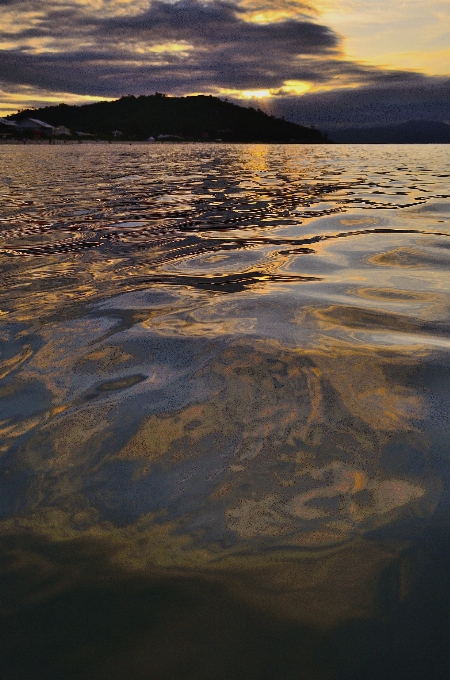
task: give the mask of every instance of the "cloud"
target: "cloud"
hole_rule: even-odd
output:
[[[56,0],[45,0],[37,6],[27,0],[5,0],[12,5],[16,4],[21,10],[33,11],[39,15],[18,31],[16,24],[2,29],[3,36],[13,38],[17,41],[40,37],[67,38],[70,32],[90,36],[94,45],[102,45],[116,39],[129,42],[130,46],[137,40],[146,40],[151,44],[159,41],[192,40],[196,46],[205,45],[213,47],[218,43],[232,45],[247,43],[249,48],[264,45],[269,49],[278,48],[290,53],[302,54],[321,53],[337,46],[337,37],[331,30],[314,22],[300,18],[262,24],[246,21],[245,11],[236,4],[216,1],[182,0],[173,3],[158,1],[153,2],[147,9],[136,14],[109,17],[103,13],[89,11],[89,7],[70,2],[61,4]]]
[[[213,3],[203,4],[195,0],[182,0],[174,4],[162,2],[154,2],[147,12],[131,17],[118,17],[102,23],[97,32],[100,37],[105,34],[128,39],[144,38],[152,42],[160,40],[186,40],[194,42],[198,46],[207,46],[211,49],[239,49],[241,53],[264,57],[258,50],[264,48],[271,53],[275,51],[292,56],[302,54],[316,54],[326,52],[337,46],[337,37],[329,28],[309,21],[294,19],[264,24],[252,23],[244,20],[244,11],[236,5],[217,1]]]
[[[356,88],[313,93],[298,97],[280,97],[273,100],[271,105],[272,113],[279,116],[283,115],[293,121],[307,125],[315,125],[323,131],[344,127],[394,124],[408,120],[434,120],[441,121],[450,120],[450,77],[430,77],[402,71],[390,73],[381,72],[373,76],[373,83]]]
[[[328,27],[319,22],[312,5],[294,0],[275,0],[271,3],[255,0],[241,0],[240,4],[218,0],[180,0],[173,2],[138,0],[130,4],[115,0],[68,0],[0,0],[6,10],[1,38],[7,47],[0,52],[0,86],[11,91],[24,87],[44,92],[68,92],[82,96],[118,97],[126,93],[143,94],[162,91],[180,95],[192,92],[217,93],[268,89],[275,95],[271,101],[272,112],[300,122],[332,127],[340,121],[361,120],[365,115],[368,123],[382,116],[380,100],[394,113],[405,115],[408,103],[423,111],[433,93],[439,93],[434,110],[440,111],[448,91],[445,79],[428,78],[414,72],[386,70],[343,59],[340,37]],[[292,81],[308,83],[314,88],[328,88],[332,91],[293,97],[285,84]]]
[[[294,19],[267,24],[245,22],[244,11],[235,5],[216,1],[205,4],[195,0],[182,0],[175,3],[154,2],[146,11],[134,16],[99,17],[91,14],[85,15],[79,6],[56,7],[51,3],[44,15],[18,33],[16,28],[9,33],[5,30],[3,37],[16,40],[17,47],[0,54],[0,71],[2,79],[11,83],[89,92],[96,88],[98,92],[121,94],[125,90],[165,86],[168,90],[189,84],[208,88],[233,87],[281,87],[285,78],[307,78],[319,81],[323,80],[320,70],[302,62],[301,56],[333,54],[338,45],[337,37],[326,27],[310,21]],[[170,45],[185,44],[185,50],[173,50]],[[76,49],[80,42],[84,49]]]

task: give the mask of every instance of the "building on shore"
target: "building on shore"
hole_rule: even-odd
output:
[[[53,134],[54,127],[44,122],[37,119],[31,118],[27,118],[17,123],[17,130],[23,133],[32,134],[34,138],[48,137]]]
[[[56,126],[53,130],[52,134],[55,136],[70,136],[71,134],[71,130],[63,125]]]
[[[17,124],[13,121],[11,121],[0,117],[0,134],[2,137],[6,137],[16,134],[18,129]]]

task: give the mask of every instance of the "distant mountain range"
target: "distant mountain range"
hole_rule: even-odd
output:
[[[450,143],[450,125],[442,122],[422,120],[412,120],[396,125],[359,128],[350,128],[330,129],[327,131],[330,138],[334,143],[370,143],[374,144],[391,143],[424,144],[427,143]]]
[[[29,118],[38,119],[54,126],[64,126],[75,132],[88,133],[106,139],[115,137],[132,140],[143,140],[151,137],[169,140],[218,140],[236,142],[284,142],[323,143],[329,141],[318,130],[306,127],[269,115],[258,109],[242,106],[210,96],[171,97],[160,93],[148,96],[126,96],[114,101],[89,104],[79,106],[63,104],[35,109],[24,110],[7,118],[16,122]]]

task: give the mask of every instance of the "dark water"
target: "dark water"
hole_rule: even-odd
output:
[[[197,145],[0,147],[0,312],[2,347],[0,404],[1,680],[141,680],[401,680],[450,677],[450,468],[449,464],[450,304],[450,163],[446,146],[256,146]]]

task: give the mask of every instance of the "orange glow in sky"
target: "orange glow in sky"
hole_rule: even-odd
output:
[[[118,98],[129,84],[132,92],[149,94],[156,90],[181,95],[192,91],[231,96],[238,99],[269,99],[274,96],[294,96],[363,84],[364,69],[412,71],[431,76],[450,76],[450,3],[445,0],[333,0],[236,0],[236,10],[213,0],[180,0],[180,21],[173,19],[174,1],[152,4],[151,0],[72,0],[69,9],[63,0],[41,0],[32,10],[25,0],[3,5],[0,21],[0,115],[6,115],[26,106],[38,106],[55,101],[84,102]],[[237,66],[233,63],[236,83],[232,84],[225,67],[239,37],[235,51]],[[266,31],[269,41],[266,47],[263,38],[247,49],[246,37],[264,36]],[[152,85],[154,73],[167,75],[161,88]],[[363,73],[358,79],[350,68],[339,67],[344,63],[355,64]],[[225,69],[223,79],[230,81],[226,86],[216,74],[220,68]],[[258,51],[265,60],[258,73]],[[240,84],[246,74],[248,69],[248,83]],[[301,35],[302,29],[306,38],[304,50]],[[324,41],[315,48],[314,39]],[[272,54],[274,63],[273,70],[269,66]],[[326,38],[336,44],[326,46]],[[223,52],[215,52],[218,44]]]

